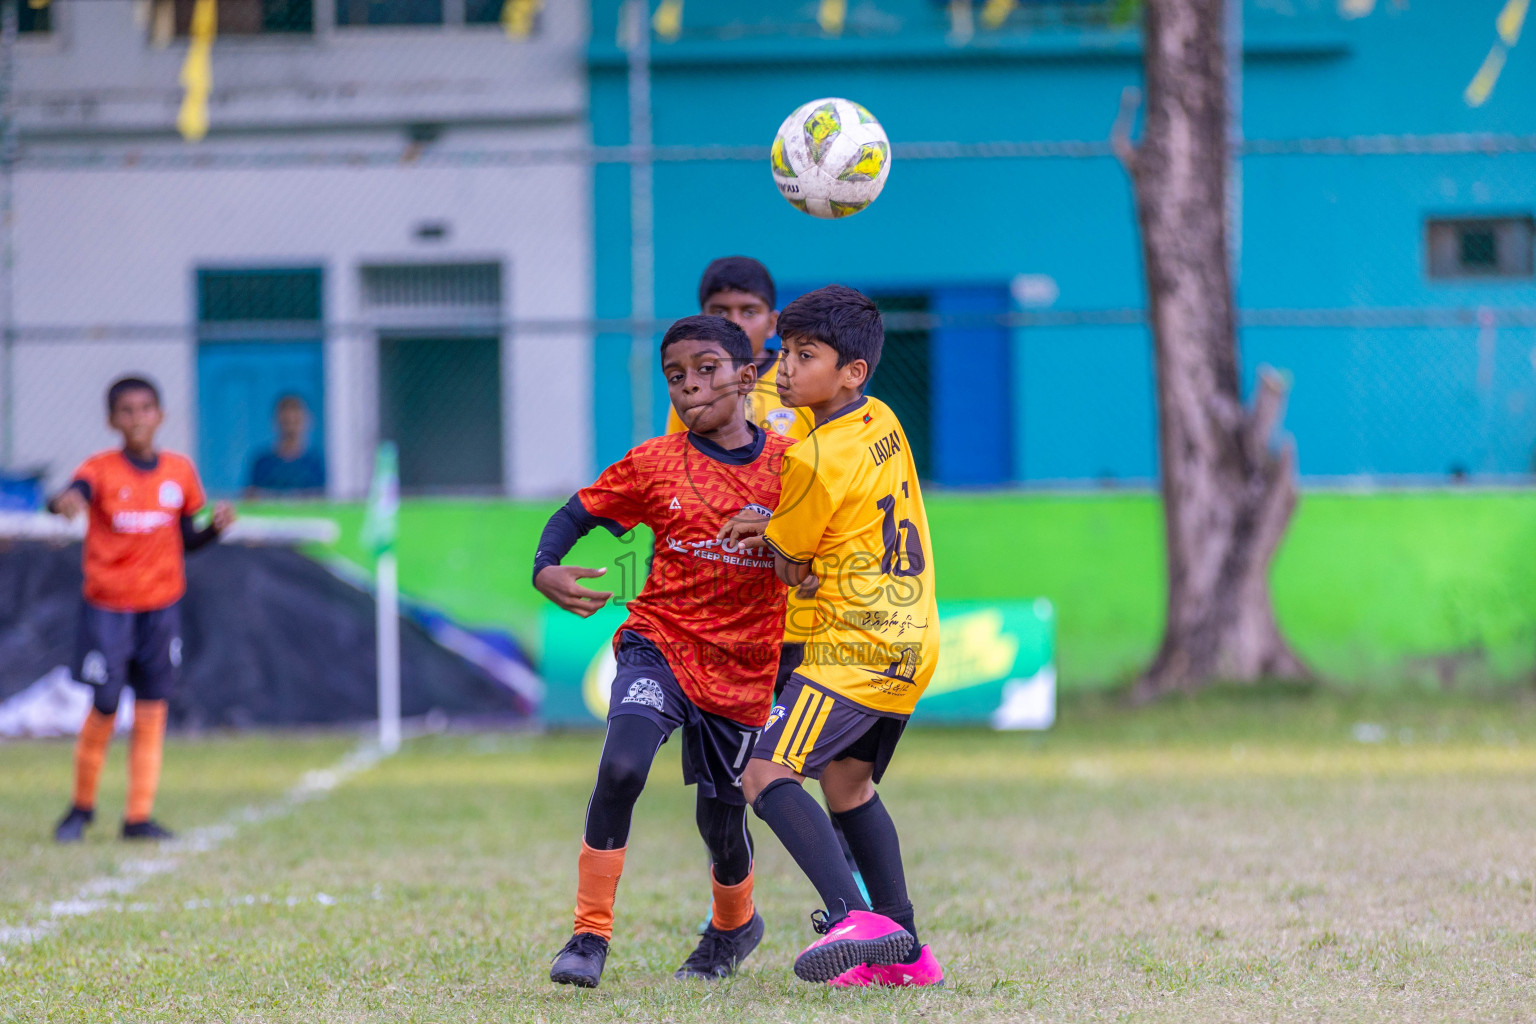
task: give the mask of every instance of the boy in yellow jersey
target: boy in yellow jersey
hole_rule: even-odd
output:
[[[775,284],[767,268],[757,260],[742,256],[717,258],[708,265],[699,281],[698,298],[701,314],[725,317],[740,326],[748,335],[758,373],[758,383],[746,399],[746,419],[764,429],[799,440],[809,433],[813,425],[806,411],[785,406],[781,400],[776,384],[779,349],[768,346],[775,333],[778,315]],[[667,434],[688,429],[674,410],[669,410]]]
[[[802,661],[792,669],[742,779],[744,794],[812,882],[827,909],[812,918],[822,936],[798,955],[794,972],[803,979],[841,985],[922,985],[942,983],[943,971],[930,949],[918,942],[894,823],[874,790],[936,665],[940,641],[928,531],[917,474],[902,427],[887,405],[863,394],[883,349],[883,323],[873,302],[855,290],[834,285],[810,293],[789,304],[778,318],[785,349],[777,384],[784,403],[813,413],[815,430],[785,454],[780,502],[771,517],[741,516],[722,529],[721,538],[772,549],[779,579],[803,592],[815,586],[814,599],[786,631],[804,642]],[[804,778],[819,779],[832,817],[841,827],[871,895],[866,905],[842,856],[828,816],[802,786]]]
[[[777,387],[779,348],[770,344],[777,330],[776,285],[764,263],[746,256],[731,256],[714,259],[700,276],[698,298],[701,314],[724,317],[741,327],[750,341],[759,380],[745,400],[745,418],[763,429],[802,441],[815,426],[808,410],[785,405]],[[800,638],[787,629],[784,639],[784,658],[774,691],[776,698],[788,679],[788,668],[798,663]],[[786,623],[793,623],[811,614],[807,602],[791,590]],[[867,897],[866,887],[839,830],[839,841],[861,893]],[[669,409],[667,434],[688,430],[674,409]],[[702,933],[708,929],[708,917],[697,929]]]

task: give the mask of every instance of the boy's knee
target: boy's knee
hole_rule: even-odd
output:
[[[865,805],[875,796],[872,774],[873,765],[851,758],[832,762],[822,776],[821,783],[828,807],[834,813],[844,813]]]
[[[742,791],[748,804],[756,808],[756,802],[761,795],[770,785],[779,780],[799,782],[802,777],[790,769],[767,759],[751,758],[741,778]]]
[[[764,778],[762,773],[758,766],[764,762],[757,759],[750,759],[740,779],[744,797],[749,805],[754,805],[762,790],[770,779]]]
[[[600,765],[598,776],[598,788],[611,799],[632,801],[638,799],[647,781],[649,765],[640,763],[628,758],[604,758]]]

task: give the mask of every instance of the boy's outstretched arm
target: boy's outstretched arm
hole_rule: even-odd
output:
[[[764,536],[770,517],[744,512],[726,521],[717,534],[717,540],[741,550],[750,551],[771,547]],[[794,561],[773,550],[776,577],[787,585],[797,588],[797,597],[804,599],[810,598],[819,585],[819,580],[811,570],[811,563]]]
[[[811,563],[795,561],[774,549],[773,553],[775,573],[781,581],[790,586],[800,588],[808,581],[815,581],[816,577],[811,571]],[[799,596],[809,596],[803,593]],[[814,591],[814,585],[810,588]]]
[[[88,484],[80,480],[75,480],[65,489],[48,501],[46,507],[51,512],[72,519],[89,512],[90,494]]]
[[[533,582],[536,589],[558,607],[586,618],[603,607],[612,596],[612,592],[595,591],[579,584],[581,579],[602,577],[607,570],[559,564],[579,539],[604,521],[587,513],[575,497],[553,514],[542,532],[534,564]]]

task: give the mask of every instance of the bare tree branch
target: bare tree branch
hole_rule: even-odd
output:
[[[1131,130],[1141,103],[1141,90],[1134,86],[1126,86],[1122,92],[1118,112],[1111,128],[1110,139],[1113,151],[1128,173],[1133,173],[1136,153],[1134,145],[1131,140]]]
[[[1259,387],[1244,428],[1245,442],[1251,463],[1255,465],[1261,464],[1268,455],[1268,444],[1275,428],[1283,416],[1289,385],[1284,375],[1265,365],[1259,372]]]

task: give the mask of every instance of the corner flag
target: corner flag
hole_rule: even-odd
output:
[[[379,732],[379,746],[386,753],[393,753],[400,744],[400,662],[398,573],[395,553],[399,500],[397,449],[393,442],[382,442],[378,450],[363,529],[363,540],[376,558],[377,660]]]
[[[363,541],[375,558],[394,551],[396,537],[399,502],[398,483],[398,455],[395,443],[386,441],[380,444],[376,456],[375,466],[371,482],[362,535]]]

